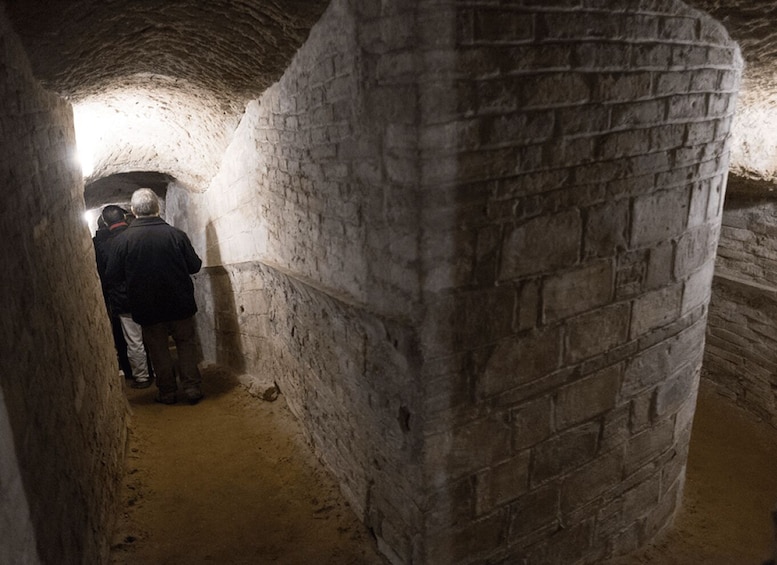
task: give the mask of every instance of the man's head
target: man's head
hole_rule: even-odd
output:
[[[134,215],[138,217],[158,216],[160,211],[158,198],[154,191],[148,188],[140,188],[133,193],[131,200],[131,209]]]
[[[115,205],[108,205],[102,210],[101,217],[105,222],[108,227],[113,226],[113,225],[124,221],[127,212],[119,206]]]

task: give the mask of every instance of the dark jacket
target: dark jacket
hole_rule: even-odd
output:
[[[111,238],[110,230],[106,227],[100,227],[96,232],[93,241],[97,269],[104,297],[106,302],[106,306],[108,306],[108,301],[106,283],[106,273],[108,254],[108,243]]]
[[[134,320],[141,325],[146,325],[189,318],[197,312],[191,275],[200,270],[202,262],[194,250],[188,237],[183,231],[171,226],[157,216],[136,218],[129,227],[111,241],[111,248],[106,275],[109,286],[126,280],[130,311]]]
[[[113,243],[116,237],[128,228],[127,224],[123,222],[110,229],[102,229],[98,231],[94,239],[98,273],[100,277],[107,306],[111,315],[125,314],[130,312],[126,280],[110,281],[107,276],[107,267],[112,253]]]

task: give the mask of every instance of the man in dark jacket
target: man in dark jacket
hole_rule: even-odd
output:
[[[126,230],[114,239],[106,276],[109,281],[126,281],[130,309],[133,319],[142,326],[143,339],[154,369],[158,390],[157,401],[166,404],[176,403],[177,381],[168,342],[171,335],[176,346],[181,385],[188,401],[193,405],[203,398],[201,390],[201,377],[197,364],[199,350],[194,319],[197,309],[191,275],[199,271],[202,263],[184,232],[168,224],[159,217],[159,201],[152,189],[142,188],[134,192],[131,201],[131,209],[136,218]]]
[[[136,388],[145,388],[151,385],[151,378],[147,360],[147,354],[144,346],[141,326],[131,318],[126,284],[124,280],[116,281],[106,280],[105,289],[110,312],[119,319],[127,349],[127,353],[132,371],[132,378],[131,387]],[[101,211],[101,216],[109,230],[109,236],[101,247],[98,256],[98,271],[101,260],[107,265],[113,253],[113,248],[116,238],[128,228],[126,210],[116,205],[108,205]]]
[[[111,323],[112,334],[117,355],[119,369],[127,380],[133,377],[127,350],[127,345],[118,315],[111,310],[106,283],[106,272],[108,253],[108,246],[113,236],[101,214],[97,221],[98,228],[93,239],[97,268],[107,312]]]

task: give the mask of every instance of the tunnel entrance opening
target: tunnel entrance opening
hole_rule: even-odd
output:
[[[85,206],[87,210],[98,208],[108,204],[126,203],[130,201],[132,193],[139,188],[151,188],[162,201],[166,198],[168,186],[176,180],[171,175],[154,171],[132,171],[128,172],[118,173],[95,179],[87,182],[84,187],[84,196]]]

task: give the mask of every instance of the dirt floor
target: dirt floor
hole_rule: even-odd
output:
[[[611,561],[607,565],[634,565],[648,563],[666,565],[758,565],[772,556],[774,536],[770,513],[777,503],[777,431],[711,390],[702,381],[693,428],[686,478],[684,501],[673,526],[651,546],[619,560]]]
[[[282,399],[268,403],[252,397],[224,371],[212,367],[204,369],[205,398],[200,404],[165,406],[153,402],[155,388],[126,391],[133,413],[127,477],[124,484],[125,509],[117,529],[111,561],[114,565],[284,564],[349,565],[385,565],[385,561],[378,555],[373,538],[342,498],[335,483],[305,445],[299,427]],[[610,565],[658,564],[663,565],[758,565],[770,554],[772,534],[768,513],[777,499],[777,431],[703,388],[700,395],[689,459],[684,506],[674,526],[653,545]]]
[[[281,397],[270,403],[253,397],[226,373],[211,367],[203,369],[203,389],[205,399],[193,407],[184,402],[169,406],[154,403],[155,387],[142,390],[126,389],[132,411],[130,451],[124,488],[125,511],[115,536],[111,562],[116,565],[197,565],[201,564],[238,565],[287,564],[344,565],[382,565],[386,562],[378,555],[373,538],[341,496],[331,477],[305,446],[299,426]]]

